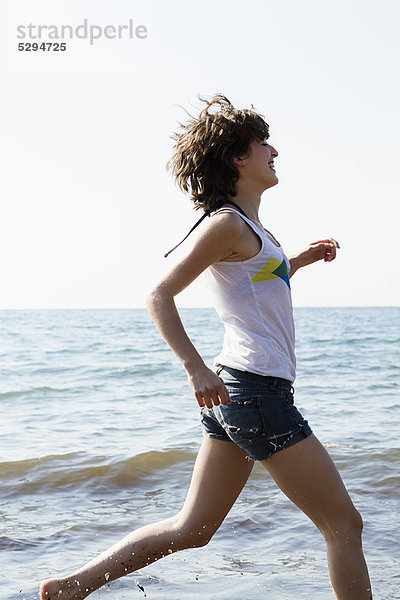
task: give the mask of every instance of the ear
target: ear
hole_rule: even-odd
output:
[[[238,167],[244,166],[248,157],[247,155],[240,155],[242,156],[234,157],[233,160],[234,164],[237,168]]]

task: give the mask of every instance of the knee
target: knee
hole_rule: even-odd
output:
[[[191,521],[187,521],[178,514],[175,518],[174,527],[176,542],[178,549],[203,547],[208,544],[214,534],[216,529],[209,525]]]
[[[353,507],[353,508],[332,521],[326,523],[319,528],[327,543],[339,543],[354,544],[358,545],[361,544],[361,538],[363,527],[363,521],[359,512]]]

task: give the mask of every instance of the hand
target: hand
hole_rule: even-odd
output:
[[[290,259],[291,266],[290,275],[294,274],[295,271],[300,268],[321,260],[326,262],[330,262],[336,258],[336,250],[340,248],[340,246],[338,242],[332,238],[312,242],[307,248],[294,257]]]
[[[326,262],[330,262],[336,258],[336,249],[340,249],[340,246],[338,242],[332,238],[328,238],[330,239],[320,240],[311,244],[308,250],[315,258],[312,262],[323,259]]]
[[[213,405],[217,406],[221,404],[225,405],[231,402],[230,398],[222,379],[218,376],[210,369],[204,365],[203,366],[194,368],[186,368],[187,372],[189,384],[193,392],[200,407],[206,406],[211,409]]]

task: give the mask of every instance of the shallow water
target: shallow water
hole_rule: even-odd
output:
[[[188,387],[185,374],[157,332],[145,310],[0,311],[0,416],[2,425],[0,453],[0,516],[0,600],[36,599],[39,582],[46,576],[66,574],[138,526],[174,514],[184,499],[201,436],[196,403]],[[399,465],[400,453],[399,436],[400,308],[315,308],[296,310],[298,377],[296,384],[296,403],[336,462],[365,523],[364,544],[376,600],[399,599]],[[281,493],[261,466],[256,465],[249,481],[227,519],[208,546],[173,555],[94,593],[91,597],[121,599],[145,597],[138,584],[144,587],[147,598],[246,600],[290,598],[324,600],[331,598],[323,541],[313,525]],[[222,330],[213,309],[184,309],[181,315],[194,342],[210,365],[220,346]]]

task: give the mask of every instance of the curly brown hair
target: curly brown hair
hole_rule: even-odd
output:
[[[180,189],[186,193],[190,192],[196,209],[201,208],[208,210],[223,196],[236,196],[235,185],[239,178],[239,172],[233,161],[234,158],[245,154],[253,141],[269,139],[269,127],[262,116],[253,109],[236,109],[224,95],[216,94],[209,101],[200,97],[199,100],[206,103],[206,107],[200,112],[197,118],[193,117],[185,124],[180,123],[180,131],[172,135],[176,143],[173,148],[174,152],[167,164],[167,169],[171,171]]]

